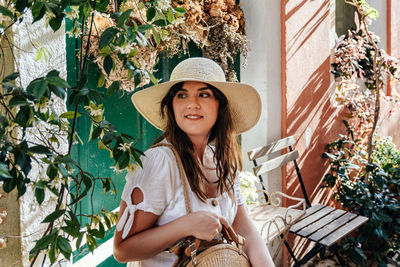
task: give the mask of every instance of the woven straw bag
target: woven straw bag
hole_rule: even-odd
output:
[[[217,239],[210,241],[201,240],[190,237],[180,241],[168,251],[175,253],[178,257],[178,258],[172,267],[250,267],[251,265],[249,260],[242,248],[244,244],[244,238],[234,232],[231,226],[227,227],[223,226],[222,230]],[[190,213],[191,211],[188,194],[188,188],[185,177],[180,156],[172,145],[164,143],[160,143],[153,146],[153,147],[162,146],[167,146],[172,150],[178,163],[182,183],[184,191],[184,196],[187,212]]]

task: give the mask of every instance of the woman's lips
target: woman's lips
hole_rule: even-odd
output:
[[[188,119],[199,119],[203,118],[203,116],[195,114],[191,114],[183,116]]]

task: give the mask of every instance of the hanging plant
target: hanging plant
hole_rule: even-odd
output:
[[[236,73],[233,69],[233,65],[236,55],[240,54],[246,59],[249,50],[247,40],[245,33],[245,23],[244,14],[240,6],[233,0],[206,0],[202,1],[186,0],[173,0],[172,5],[186,9],[185,19],[184,23],[171,26],[171,45],[167,43],[167,48],[170,56],[188,52],[187,45],[189,41],[193,41],[202,50],[203,56],[210,58],[219,63],[224,70],[228,81],[237,81]]]
[[[94,57],[96,62],[103,74],[100,78],[98,85],[110,87],[113,82],[118,82],[124,90],[131,91],[138,87],[148,84],[154,78],[150,75],[154,70],[159,54],[164,52],[170,57],[188,54],[188,44],[191,40],[202,50],[203,56],[213,59],[221,65],[229,81],[237,81],[236,74],[232,67],[236,56],[239,52],[246,58],[248,51],[243,10],[232,0],[184,1],[174,0],[167,0],[157,1],[156,7],[152,6],[137,0],[129,0],[123,2],[120,7],[111,3],[107,8],[107,15],[98,13],[94,16],[94,31],[90,43],[89,53]],[[101,36],[105,32],[118,36],[114,43],[104,46]],[[138,35],[132,37],[128,31],[124,31],[123,24],[138,27]],[[152,26],[148,26],[148,21],[153,22]],[[83,36],[84,46],[87,39]]]

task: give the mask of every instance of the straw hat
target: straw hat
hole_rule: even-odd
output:
[[[227,82],[222,68],[215,62],[207,58],[196,57],[185,60],[179,63],[174,69],[171,74],[170,81],[153,86],[137,92],[132,95],[132,101],[137,110],[154,126],[161,130],[165,130],[166,124],[166,119],[162,119],[160,109],[161,101],[173,85],[180,82],[191,81],[196,81],[209,84],[217,88],[226,96],[233,121],[233,125],[235,130],[238,134],[246,131],[253,127],[259,119],[261,111],[261,102],[260,97],[256,90],[251,86],[246,84]]]

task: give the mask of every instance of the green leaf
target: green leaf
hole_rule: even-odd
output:
[[[138,28],[139,31],[141,32],[145,32],[145,31],[153,28],[153,25],[149,24],[143,24],[145,25],[140,25]]]
[[[43,223],[49,223],[54,221],[63,215],[64,215],[64,214],[66,210],[64,209],[60,209],[62,210],[56,210],[46,217],[42,222]]]
[[[17,11],[21,12],[26,8],[24,7],[28,7],[29,3],[28,0],[17,0],[15,4],[15,7]]]
[[[118,20],[118,24],[117,26],[119,27],[123,27],[126,21],[129,17],[132,11],[132,9],[129,9],[125,11],[119,16]]]
[[[36,242],[35,246],[34,247],[30,252],[32,254],[40,250],[47,248],[50,243],[55,240],[56,236],[57,233],[55,232],[44,236]]]
[[[162,19],[160,19],[153,22],[153,24],[157,26],[164,27],[167,25],[167,21]]]
[[[54,30],[52,31],[56,31],[60,28],[62,23],[63,17],[59,16],[56,17],[51,19],[49,22],[50,27]]]
[[[16,72],[12,73],[6,76],[2,81],[2,83],[6,83],[12,81],[13,81],[19,77],[19,72]]]
[[[27,106],[21,106],[21,107],[14,120],[14,122],[18,124],[23,127],[26,127],[30,125],[33,117],[33,111],[31,107]]]
[[[80,232],[77,239],[76,244],[76,250],[78,250],[80,248],[81,244],[84,234],[83,232]]]
[[[146,14],[147,20],[147,21],[151,21],[155,16],[156,15],[156,11],[155,7],[149,7],[147,10]]]
[[[175,11],[177,11],[181,13],[186,13],[186,10],[184,8],[180,7],[175,7],[175,9],[174,7]]]
[[[63,88],[69,88],[70,86],[65,80],[57,76],[47,76],[46,79],[48,83],[53,85],[56,86]]]
[[[101,73],[98,80],[97,87],[100,88],[104,86],[105,82],[105,77],[103,73]]]
[[[56,260],[56,250],[55,252],[56,244],[54,243],[53,242],[50,246],[49,253],[48,251],[49,258],[51,263],[54,264]]]
[[[16,180],[16,179],[5,179],[7,180],[3,180],[3,190],[7,193],[11,192],[17,185]]]
[[[117,92],[120,88],[120,85],[119,81],[114,81],[109,87],[107,90],[108,95],[110,96]]]
[[[142,80],[142,74],[140,70],[136,69],[135,71],[134,69],[134,82],[136,88],[141,82]]]
[[[5,7],[0,5],[0,13],[4,15],[5,16],[7,16],[11,18],[13,17],[13,13],[11,11]]]
[[[90,189],[92,186],[92,181],[89,176],[88,176],[84,174],[82,177],[82,180],[85,186],[85,191],[91,190]]]
[[[9,107],[22,106],[30,105],[29,104],[27,101],[26,97],[25,97],[21,95],[15,95],[11,100],[10,98],[9,104],[8,102]]]
[[[109,75],[113,67],[113,61],[110,55],[107,55],[104,59],[103,63],[103,67],[107,74],[108,75]]]
[[[0,163],[0,177],[3,178],[13,178],[10,174],[8,170],[8,165],[4,163]]]
[[[28,151],[33,153],[40,154],[51,154],[51,151],[46,147],[42,145],[38,145],[28,148]]]
[[[61,118],[72,119],[74,119],[75,112],[73,111],[70,111],[66,112],[60,115]],[[77,113],[76,117],[80,117],[81,115],[81,114],[77,112]]]
[[[144,167],[142,166],[142,162],[140,158],[137,154],[137,152],[136,154],[133,150],[132,152],[133,149],[131,149],[131,152],[133,156],[135,161],[139,164],[140,167]]]
[[[106,145],[110,143],[114,140],[115,136],[115,134],[111,132],[108,132],[103,136],[102,141],[104,145]]]
[[[111,28],[107,28],[102,34],[99,43],[99,48],[101,49],[111,43],[111,42],[119,31],[118,29],[114,27],[109,27]]]
[[[27,93],[33,96],[37,99],[39,100],[45,94],[48,89],[48,87],[45,79],[44,78],[40,78],[33,81],[28,85],[27,89]]]
[[[174,19],[175,21],[174,15],[171,8],[169,8],[167,14],[167,18],[168,22],[173,23]]]
[[[62,99],[64,99],[66,95],[66,90],[63,88],[58,86],[50,85],[49,86],[50,91],[54,93],[54,94]]]
[[[66,259],[69,259],[72,252],[72,248],[69,241],[65,238],[61,236],[58,236],[57,239],[57,246]]]
[[[33,18],[33,22],[35,22],[39,20],[45,15],[46,11],[44,6],[42,2],[38,1],[35,1],[32,7],[31,6],[31,10]]]
[[[152,30],[153,36],[157,46],[160,44],[161,38],[159,33],[154,29]]]
[[[151,82],[153,82],[154,85],[157,85],[158,83],[158,81],[155,77],[150,71],[146,70],[144,71],[149,75]]]
[[[99,230],[100,238],[103,239],[105,235],[105,230],[104,226],[102,222],[99,222]]]
[[[111,229],[111,223],[109,219],[106,214],[104,214],[104,218],[103,216],[106,225],[109,230]]]
[[[35,195],[36,199],[39,204],[40,206],[44,200],[45,196],[45,193],[43,189],[39,188],[35,188]]]
[[[68,165],[74,164],[72,165],[77,165],[77,163],[72,159],[70,155],[68,155],[61,157],[58,161],[61,163],[70,164]]]
[[[93,132],[91,138],[91,140],[94,140],[98,138],[102,132],[102,128],[100,127],[96,127]]]
[[[120,155],[120,156],[118,160],[118,165],[121,170],[127,167],[129,163],[130,158],[129,156],[129,152],[125,151]]]
[[[46,173],[50,179],[54,179],[57,175],[58,171],[58,169],[55,165],[51,164],[50,164],[47,169]]]

